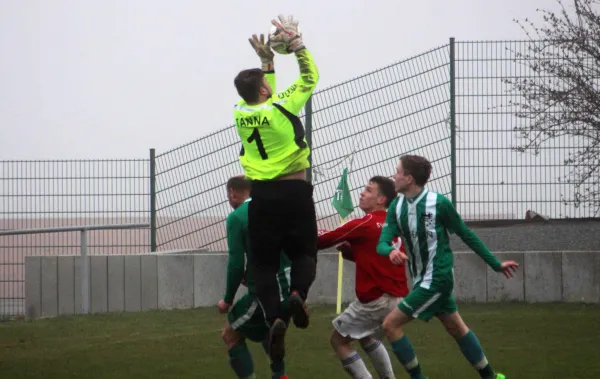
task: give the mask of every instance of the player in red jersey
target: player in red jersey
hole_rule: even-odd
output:
[[[382,322],[385,318],[408,293],[405,264],[395,266],[385,257],[377,254],[376,248],[387,213],[387,208],[396,196],[393,180],[380,176],[375,176],[369,180],[360,196],[359,208],[367,214],[361,218],[351,220],[334,230],[321,233],[318,238],[318,249],[325,249],[338,244],[344,258],[356,262],[355,292],[358,300],[353,301],[346,310],[333,320],[334,330],[331,337],[331,344],[346,371],[354,378],[372,378],[359,354],[352,348],[351,341],[358,340],[364,350],[369,356],[380,378],[385,379],[394,378],[390,358],[381,340],[383,336]],[[396,247],[404,251],[398,239]]]

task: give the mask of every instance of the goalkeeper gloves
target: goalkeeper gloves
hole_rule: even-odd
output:
[[[295,20],[293,16],[289,16],[286,20],[283,15],[278,15],[279,21],[275,20],[272,20],[272,24],[276,26],[281,32],[271,38],[273,41],[282,42],[288,45],[290,50],[294,53],[306,47],[305,46],[302,40],[302,36],[298,29],[299,21]]]
[[[260,34],[260,40],[255,33],[249,40],[250,43],[256,52],[261,61],[263,71],[272,71],[274,68],[274,53],[270,47],[269,42],[265,43],[264,40],[264,34]]]

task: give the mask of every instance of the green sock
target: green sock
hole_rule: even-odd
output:
[[[282,361],[270,363],[272,364],[270,366],[272,374],[272,379],[279,379],[283,376],[285,375],[285,365],[283,359]]]
[[[478,339],[472,331],[470,331],[457,341],[461,351],[470,364],[476,369],[482,378],[487,379],[494,379],[495,374],[492,368],[488,362]]]
[[[280,379],[284,374],[285,376],[285,365],[283,359],[282,361],[274,362],[271,363],[270,366],[272,374],[272,379]],[[265,352],[268,356],[268,340],[263,340],[262,345]]]
[[[238,378],[243,379],[247,379],[254,378],[254,370],[252,358],[245,342],[240,342],[235,345],[228,351],[229,357],[229,361],[232,368],[236,374]]]
[[[420,365],[418,361],[412,344],[406,335],[401,338],[401,339],[391,342],[392,349],[394,353],[409,375],[411,379],[425,379],[421,371]]]

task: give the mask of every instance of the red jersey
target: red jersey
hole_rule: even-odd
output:
[[[387,211],[374,211],[361,218],[351,220],[334,230],[326,232],[318,236],[318,248],[323,249],[331,247],[346,241],[351,245],[356,265],[355,292],[359,301],[366,303],[381,297],[385,293],[397,297],[403,297],[407,295],[408,291],[405,264],[397,266],[390,262],[389,257],[380,255],[376,251],[381,231],[386,218]],[[397,238],[395,245],[400,245],[400,250],[404,252],[404,248]]]

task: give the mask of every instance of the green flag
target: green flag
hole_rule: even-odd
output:
[[[346,167],[339,182],[337,187],[336,192],[332,200],[332,205],[337,211],[343,219],[353,212],[354,208],[353,206],[349,188],[347,178],[348,171]]]

